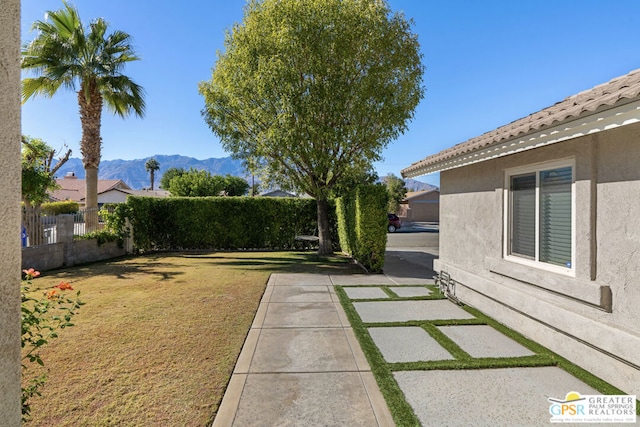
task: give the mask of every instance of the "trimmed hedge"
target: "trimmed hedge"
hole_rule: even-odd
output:
[[[133,229],[134,246],[141,251],[158,250],[207,249],[224,250],[257,249],[296,249],[299,245],[295,240],[295,236],[316,234],[317,224],[316,201],[311,199],[255,197],[177,197],[167,198],[129,197],[127,201],[127,214]],[[330,203],[330,224],[333,232],[336,228],[335,207]]]
[[[342,251],[352,256],[356,253],[356,241],[355,224],[356,220],[355,203],[355,192],[351,192],[341,197],[336,200],[336,212],[340,245]]]
[[[336,209],[338,220],[341,249],[353,257],[371,272],[381,272],[384,264],[384,259],[387,237],[387,213],[388,195],[385,187],[380,185],[364,185],[358,187],[354,193],[346,195],[338,199],[336,203]]]
[[[47,202],[42,204],[41,206],[43,213],[53,216],[63,214],[71,214],[79,212],[79,203],[70,201],[62,201],[60,202]]]

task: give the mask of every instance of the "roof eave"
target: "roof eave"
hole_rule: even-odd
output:
[[[403,178],[412,178],[433,173],[465,166],[528,150],[561,142],[583,136],[635,123],[640,122],[640,97],[631,100],[626,99],[612,106],[584,114],[578,117],[572,117],[558,123],[530,132],[482,146],[466,150],[447,156],[446,152],[450,149],[424,159],[402,170],[401,174]]]

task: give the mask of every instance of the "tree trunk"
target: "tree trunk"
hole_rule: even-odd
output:
[[[150,190],[153,191],[154,187],[154,171],[152,168],[150,171]]]
[[[328,255],[333,253],[332,245],[329,222],[329,212],[328,201],[325,199],[317,199],[317,210],[318,232],[319,241],[318,254],[321,255]]]
[[[100,133],[102,105],[103,101],[95,79],[88,79],[82,81],[80,89],[77,94],[80,111],[82,131],[82,139],[79,147],[83,157],[83,165],[86,173],[85,190],[85,207],[87,211],[85,217],[85,224],[87,233],[98,229],[98,216],[97,212],[98,208],[97,198],[98,180],[98,170],[101,157],[101,137]]]
[[[97,200],[98,168],[85,168],[86,179],[85,182],[85,207],[86,211],[84,216],[85,222],[86,232],[90,232],[98,230],[98,202]]]

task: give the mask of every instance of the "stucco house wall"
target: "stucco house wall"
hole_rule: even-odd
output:
[[[640,394],[640,272],[640,196],[640,177],[640,123],[594,135],[585,136],[571,141],[447,171],[441,172],[441,190],[440,259],[435,262],[436,271],[447,271],[457,283],[456,296],[580,365],[630,394]],[[503,259],[504,170],[560,158],[575,158],[576,259],[575,278],[512,263]]]
[[[434,261],[434,270],[447,273],[455,283],[455,296],[464,303],[477,308],[499,321],[531,338],[629,394],[640,395],[640,219],[640,69],[568,98],[541,111],[424,159],[403,170],[405,178],[440,170],[440,258]],[[572,174],[571,216],[571,266],[559,269],[508,254],[511,202],[510,178],[531,169],[559,163],[571,165]]]
[[[406,197],[400,205],[397,213],[403,221],[434,222],[439,222],[439,196],[440,194],[438,190],[407,193]]]
[[[0,186],[0,198],[3,202],[0,206],[0,235],[4,236],[0,250],[0,270],[4,274],[0,283],[0,424],[7,427],[19,426],[21,422],[20,397],[20,257],[20,196],[21,192],[20,151],[20,70],[19,64],[20,52],[20,0],[3,0],[0,10],[0,177],[6,185]]]
[[[107,203],[124,203],[129,195],[128,193],[121,191],[117,189],[114,189],[98,194],[98,204],[101,205]]]

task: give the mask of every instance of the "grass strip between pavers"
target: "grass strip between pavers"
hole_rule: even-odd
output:
[[[545,356],[554,361],[554,364],[603,394],[608,395],[627,395],[623,391],[596,376],[543,346],[535,342],[528,339],[522,335],[489,317],[480,311],[472,307],[466,306],[461,307],[471,314],[484,321],[495,329],[534,352],[542,356]],[[636,413],[640,416],[640,400],[636,406]]]
[[[491,369],[502,368],[557,366],[605,395],[622,395],[626,393],[548,349],[489,317],[477,309],[464,305],[460,307],[477,318],[473,319],[446,319],[397,322],[363,323],[353,304],[355,302],[429,300],[446,299],[435,285],[426,286],[434,292],[428,296],[404,298],[396,296],[386,285],[360,285],[357,287],[380,287],[390,298],[383,299],[349,299],[342,286],[336,286],[336,291],[358,339],[368,360],[374,375],[392,413],[397,425],[420,425],[415,414],[404,398],[404,394],[393,377],[394,371],[429,370]],[[386,362],[368,332],[369,327],[398,327],[415,326],[422,328],[456,359],[448,360],[390,363]],[[464,351],[452,340],[436,327],[441,326],[456,326],[459,325],[488,325],[537,354],[528,356],[497,358],[474,358]],[[636,407],[636,412],[640,416],[640,400]]]
[[[433,285],[426,285],[422,286],[416,285],[351,285],[347,288],[368,288],[375,287],[383,290],[390,298],[354,298],[349,300],[352,302],[369,302],[392,301],[405,301],[428,300],[434,300],[447,299],[440,292],[437,286]],[[401,297],[394,293],[391,287],[416,287],[425,288],[433,292],[429,295],[406,297]]]
[[[382,355],[370,336],[365,326],[364,326],[344,290],[341,286],[336,286],[335,289],[340,301],[354,332],[367,359],[381,392],[384,397],[392,415],[395,424],[399,426],[421,426],[420,422],[413,410],[406,400],[403,393],[395,379],[389,365],[385,361]]]

